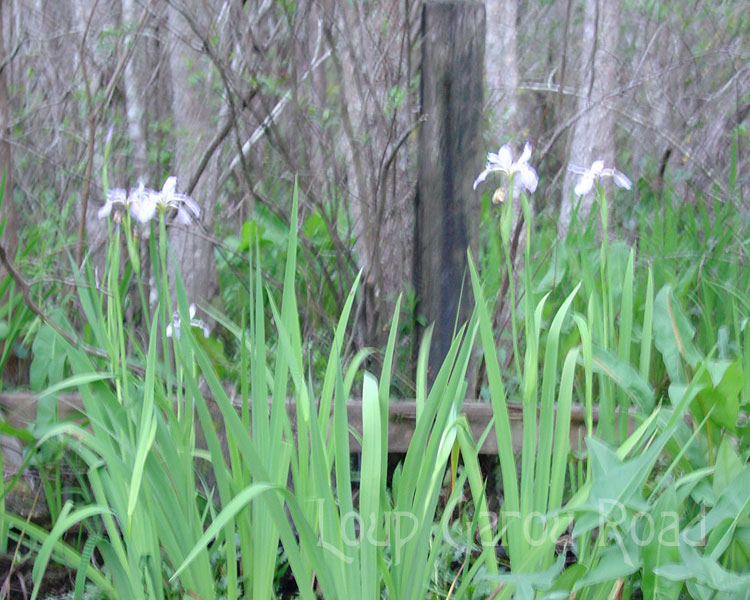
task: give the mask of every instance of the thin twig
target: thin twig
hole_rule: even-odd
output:
[[[2,72],[6,66],[10,63],[17,54],[24,42],[24,40],[20,40],[12,51],[4,58],[0,64],[0,72]]]
[[[235,120],[230,116],[209,144],[191,177],[189,184],[185,191],[189,196],[193,192],[199,180],[215,151],[221,144],[232,129]],[[253,90],[250,98],[251,100],[257,90]]]
[[[271,111],[269,111],[262,123],[256,127],[252,134],[242,146],[239,152],[232,160],[229,165],[219,177],[217,187],[221,187],[233,173],[235,168],[241,164],[242,157],[247,154],[256,142],[262,138],[264,134],[268,131],[284,109],[291,97],[291,93],[288,90],[277,103]],[[309,68],[301,77],[302,82],[309,76],[311,72],[326,60],[331,55],[330,50],[314,60]]]

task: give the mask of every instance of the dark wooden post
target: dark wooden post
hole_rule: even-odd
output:
[[[472,191],[472,182],[483,165],[479,153],[481,136],[485,26],[485,6],[479,2],[460,2],[428,1],[423,6],[422,23],[421,108],[425,120],[419,132],[418,185],[416,213],[415,289],[418,295],[418,313],[429,323],[435,323],[430,356],[430,383],[450,347],[457,315],[459,324],[467,320],[474,306],[467,266],[467,247],[476,259],[479,215],[479,196]]]

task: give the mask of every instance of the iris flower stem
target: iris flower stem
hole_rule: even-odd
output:
[[[165,219],[165,210],[159,210],[159,267],[161,272],[160,299],[160,303],[163,326],[159,328],[162,336],[162,344],[164,351],[165,364],[168,364],[169,356],[170,341],[166,334],[166,324],[170,323],[172,319],[173,310],[168,279],[167,258],[167,239]],[[172,369],[166,369],[167,379],[167,389],[174,389],[172,379]],[[179,422],[182,415],[182,403],[177,401],[177,418]],[[178,394],[180,394],[180,386],[177,386]],[[175,351],[175,364],[177,367],[176,353]],[[177,339],[174,335],[172,339]]]
[[[510,245],[510,230],[512,221],[513,209],[513,178],[511,177],[509,181],[509,186],[508,201],[501,219],[501,236],[505,253],[507,273],[508,273],[508,288],[510,295],[511,324],[513,353],[514,363],[519,383],[522,381],[522,373],[520,363],[520,353],[518,345],[518,337],[516,311],[515,286],[513,268]]]
[[[122,226],[116,227],[114,235],[111,239],[108,276],[108,287],[110,295],[107,307],[107,316],[108,320],[107,327],[109,339],[113,341],[112,348],[112,364],[115,374],[115,388],[118,401],[122,406],[128,404],[128,373],[125,343],[125,337],[123,329],[122,292],[120,282],[121,244],[121,237],[123,228],[127,231],[130,226],[129,215],[124,214]],[[132,438],[134,434],[132,421],[128,419],[128,435]]]
[[[599,199],[602,230],[602,243],[600,253],[600,273],[603,297],[602,299],[603,319],[603,347],[609,350],[609,339],[607,323],[608,323],[609,301],[609,292],[607,282],[608,260],[608,208],[605,195],[600,185],[596,185],[596,192],[598,201]]]
[[[602,315],[601,322],[601,343],[603,348],[607,350],[614,350],[614,334],[612,318],[614,314],[614,303],[612,287],[610,283],[612,279],[609,257],[608,226],[608,203],[603,187],[597,182],[596,189],[596,196],[600,206],[600,213],[602,232],[602,240],[600,252],[600,266]],[[614,443],[616,432],[616,425],[614,421],[614,391],[610,379],[605,380],[601,403],[607,404],[607,422],[603,424],[605,428],[606,435],[612,438],[608,440]]]
[[[132,229],[128,228],[126,231],[126,241],[130,260],[134,270],[136,282],[142,307],[143,320],[145,321],[148,335],[151,333],[150,311],[147,303],[143,286],[140,256],[137,246],[133,239]]]

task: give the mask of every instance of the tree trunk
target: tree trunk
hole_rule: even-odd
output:
[[[132,54],[125,67],[124,76],[124,85],[128,134],[132,145],[132,163],[135,174],[150,183],[149,179],[147,146],[144,125],[144,97],[148,90],[146,85],[145,60],[141,38],[138,31],[139,12],[136,8],[134,0],[121,0],[122,16],[123,25],[129,33],[126,38],[126,52],[132,45]]]
[[[581,116],[575,123],[569,155],[569,163],[576,166],[588,168],[594,160],[603,160],[607,168],[615,165],[615,113],[610,108],[613,101],[611,96],[617,85],[617,68],[616,55],[619,33],[619,0],[586,0],[584,10],[583,35],[583,54],[580,65],[578,112]],[[558,229],[559,237],[565,237],[570,227],[574,203],[579,200],[571,196],[579,175],[566,171],[563,187],[563,194]],[[588,218],[594,197],[592,192],[581,198],[577,217],[582,223]]]
[[[486,0],[487,18],[485,58],[485,76],[487,84],[487,99],[492,117],[490,122],[491,132],[491,151],[496,152],[501,145],[510,140],[519,142],[524,125],[518,101],[519,78],[517,48],[517,22],[518,0]],[[515,289],[518,289],[522,260],[526,243],[526,228],[523,222],[522,203],[519,199],[514,200],[511,229],[514,233],[518,227],[518,238],[512,258],[512,272],[507,275],[512,276]],[[498,327],[509,326],[512,310],[509,294],[507,298],[501,298],[494,322]],[[533,215],[533,199],[530,195],[529,202],[530,209]],[[507,350],[512,352],[512,344],[508,344]]]
[[[485,72],[487,87],[487,98],[490,110],[493,115],[491,126],[491,143],[500,145],[510,136],[514,137],[519,134],[518,93],[519,75],[518,71],[516,42],[517,36],[516,22],[517,18],[518,0],[486,0],[486,23]]]
[[[467,251],[472,245],[476,257],[479,207],[478,197],[472,188],[472,182],[480,168],[479,143],[481,136],[483,90],[482,86],[485,18],[484,7],[481,3],[432,2],[424,4],[422,26],[422,113],[426,119],[419,132],[419,172],[416,220],[415,288],[419,297],[418,312],[434,327],[430,358],[429,380],[433,379],[451,345],[455,324],[467,322],[473,306],[467,267]]]
[[[187,11],[197,19],[200,14],[200,3],[194,0],[182,2],[175,1],[168,7],[168,20],[171,37],[170,60],[173,116],[176,148],[174,170],[178,183],[178,191],[185,191],[200,158],[201,152],[213,132],[211,128],[212,103],[210,78],[211,70],[207,57],[192,49],[201,45],[181,11]],[[214,214],[216,203],[216,159],[212,159],[191,194],[201,209],[200,224],[194,222],[190,227],[174,226],[170,229],[170,243],[184,282],[189,302],[206,303],[214,297],[218,290],[216,267],[212,244],[197,230],[199,226],[209,232],[213,232]]]
[[[335,3],[326,21],[326,37],[341,84],[341,110],[344,133],[342,145],[346,158],[348,200],[352,217],[357,259],[363,273],[364,308],[363,313],[364,326],[359,341],[364,345],[382,345],[386,338],[395,301],[412,279],[414,218],[413,207],[414,180],[409,176],[409,131],[414,125],[408,121],[413,117],[405,106],[388,114],[389,92],[398,89],[405,90],[408,86],[401,64],[399,51],[408,35],[405,21],[402,29],[390,26],[385,37],[373,36],[370,30],[382,26],[384,8],[375,4],[368,6],[363,3]]]
[[[13,200],[13,179],[10,137],[10,109],[8,93],[8,75],[10,71],[10,62],[0,65],[0,175],[5,177],[4,195],[0,212],[0,222],[5,221],[5,226],[2,236],[2,244],[9,258],[14,260],[18,246],[18,236],[16,215]],[[0,53],[4,57],[9,56],[8,50],[5,46],[4,25],[4,9],[7,2],[0,0]],[[5,269],[0,265],[0,282],[5,276]]]

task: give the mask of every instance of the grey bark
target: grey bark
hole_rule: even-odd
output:
[[[412,278],[414,217],[413,206],[414,179],[409,175],[409,131],[414,125],[408,110],[389,107],[389,92],[398,89],[405,92],[409,84],[400,62],[407,32],[408,14],[402,16],[405,22],[401,27],[389,27],[382,36],[375,35],[383,25],[381,7],[354,3],[350,6],[340,2],[327,16],[326,37],[341,85],[340,108],[344,135],[339,148],[346,157],[346,194],[349,204],[358,262],[363,271],[364,305],[364,332],[360,342],[379,346],[385,339],[395,300]]]
[[[5,186],[0,213],[0,221],[5,220],[5,226],[2,237],[2,244],[11,260],[15,257],[18,246],[18,236],[16,214],[13,198],[13,169],[10,139],[11,135],[10,125],[11,119],[8,91],[8,75],[10,71],[10,63],[6,62],[0,68],[0,177],[5,176]],[[0,0],[0,53],[4,58],[9,56],[5,41],[4,24],[5,2]],[[5,277],[4,268],[0,265],[0,282]]]
[[[207,57],[194,49],[200,44],[183,15],[182,11],[188,11],[197,18],[200,13],[200,2],[190,0],[183,2],[172,2],[168,9],[168,20],[170,32],[170,52],[169,59],[171,75],[173,119],[175,127],[175,158],[174,173],[177,177],[179,191],[185,190],[207,141],[213,133],[212,124],[211,68]],[[195,223],[188,227],[175,226],[170,229],[170,243],[184,282],[189,302],[206,303],[214,297],[218,290],[216,267],[212,245],[200,231],[199,227],[209,232],[213,231],[214,215],[216,204],[216,162],[213,158],[192,192],[192,196],[201,208],[200,224]]]
[[[147,80],[144,46],[137,30],[140,12],[136,7],[134,0],[121,0],[122,18],[123,25],[129,33],[126,37],[126,46],[132,46],[132,53],[130,59],[126,64],[124,75],[124,85],[126,108],[127,128],[132,147],[132,154],[133,168],[136,175],[149,182],[147,146],[144,126],[145,108],[144,96],[149,91],[146,84]]]
[[[491,129],[493,143],[501,143],[510,136],[515,138],[519,133],[519,114],[518,91],[519,77],[517,51],[517,30],[516,25],[518,5],[518,0],[486,0],[486,23],[485,68],[488,105],[493,116]]]
[[[619,0],[585,0],[582,42],[582,57],[579,69],[579,95],[577,109],[581,116],[576,122],[573,131],[569,155],[569,163],[577,166],[588,168],[594,160],[603,160],[608,168],[615,165],[615,113],[612,109],[613,101],[612,93],[617,86],[617,68],[616,55],[619,33]],[[567,171],[564,179],[562,200],[558,225],[558,234],[562,237],[566,236],[570,226],[575,199],[571,196],[579,175]],[[580,221],[585,221],[589,215],[595,194],[591,192],[581,198],[577,214]]]
[[[496,152],[501,145],[510,139],[520,141],[521,133],[525,126],[519,103],[519,70],[517,46],[517,28],[518,0],[486,0],[487,18],[485,58],[485,75],[487,83],[487,100],[492,118],[490,123],[492,151]],[[513,277],[514,288],[518,290],[526,240],[527,229],[523,220],[522,201],[517,197],[513,202],[513,209],[511,230],[518,233],[511,261],[513,272],[506,276]],[[499,304],[499,309],[495,316],[495,323],[500,327],[510,328],[511,308],[510,293]],[[533,205],[531,195],[529,200],[530,210],[533,215]],[[507,352],[512,352],[512,344],[507,343]],[[496,210],[496,214],[498,219],[500,211]]]

